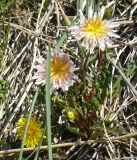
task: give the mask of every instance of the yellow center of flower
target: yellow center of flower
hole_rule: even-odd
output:
[[[91,19],[87,20],[83,28],[82,29],[83,32],[87,32],[93,36],[97,38],[101,37],[105,35],[106,35],[107,31],[108,33],[108,28],[104,20],[103,22],[102,19],[98,17],[95,19]]]
[[[51,79],[54,80],[59,79],[57,78],[62,79],[68,78],[67,77],[67,75],[69,71],[69,66],[67,62],[65,61],[63,61],[63,59],[59,57],[55,58],[54,57],[51,63]]]

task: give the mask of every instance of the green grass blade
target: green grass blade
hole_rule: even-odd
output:
[[[35,93],[35,95],[33,99],[33,100],[29,113],[26,124],[24,133],[23,138],[21,145],[21,150],[19,156],[19,160],[22,160],[23,152],[23,150],[24,146],[27,133],[27,131],[29,124],[32,113],[33,110],[37,99],[38,93],[38,89],[39,91],[38,87]]]
[[[63,44],[64,42],[67,38],[68,34],[67,30],[64,32],[63,32],[61,36],[57,42],[56,47],[57,49],[61,49],[60,48]],[[77,18],[73,20],[69,26],[68,24],[68,28],[72,26],[75,22],[77,19]]]
[[[97,12],[99,5],[99,0],[88,0],[87,3],[87,7],[88,19],[89,17],[91,9],[92,10],[94,11],[92,12]]]
[[[60,39],[58,41],[56,47],[57,49],[61,49],[60,48],[67,37],[67,32],[65,31],[62,35]]]
[[[95,4],[94,0],[90,1],[92,0],[88,0],[87,3],[87,9],[88,19],[90,17],[89,14],[90,16],[90,12],[92,9],[94,13],[95,9]]]
[[[83,2],[83,0],[77,0],[77,17],[79,14],[79,10],[82,10]]]
[[[52,157],[52,146],[51,131],[51,90],[50,75],[51,59],[51,51],[49,46],[49,49],[47,57],[47,61],[46,68],[47,68],[46,73],[46,83],[45,88],[46,92],[45,96],[46,94],[45,98],[46,102],[46,110],[47,126],[47,131],[48,147],[48,159],[50,160],[54,159]]]

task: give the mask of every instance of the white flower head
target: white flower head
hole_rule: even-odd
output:
[[[70,58],[68,54],[64,53],[61,51],[53,50],[51,54],[51,75],[51,90],[55,90],[60,88],[64,91],[66,91],[70,88],[69,87],[73,85],[73,84],[77,78],[77,76],[73,73],[79,68],[75,68],[75,65],[71,59],[70,61]],[[34,67],[37,71],[33,77],[36,81],[35,83],[38,84],[45,84],[46,72],[46,60],[43,58],[41,57],[37,59],[37,61],[39,64]],[[40,60],[41,58],[41,62]]]
[[[103,18],[104,13],[105,9],[103,6],[100,10],[100,11],[93,13],[93,12],[91,9],[89,13],[89,18],[87,19],[83,14],[81,10],[80,13],[80,24],[75,26],[70,27],[70,29],[72,33],[73,36],[76,37],[77,40],[81,40],[82,38],[82,46],[84,47],[91,52],[98,46],[102,51],[104,51],[106,47],[110,47],[113,43],[114,42],[110,39],[113,37],[118,38],[120,37],[116,34],[115,35],[116,30],[114,30],[114,28],[119,26],[119,25],[112,21],[102,20]]]

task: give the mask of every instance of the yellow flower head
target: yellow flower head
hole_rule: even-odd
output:
[[[26,147],[36,147],[34,146],[38,145],[39,141],[42,136],[43,130],[43,128],[41,128],[42,124],[42,122],[37,122],[36,119],[37,118],[31,117],[28,128],[25,142]],[[20,118],[22,119],[18,122],[17,123],[18,128],[17,129],[17,134],[20,140],[22,140],[25,128],[26,122],[27,122],[27,118]]]
[[[77,77],[74,73],[77,69],[74,64],[72,60],[71,61],[69,55],[60,51],[59,53],[57,50],[53,50],[52,52],[51,65],[51,80],[52,90],[56,90],[57,89],[62,88],[63,91],[67,91],[68,90],[70,86],[72,86],[75,81],[77,78]],[[41,58],[37,58],[37,62],[40,63],[34,67],[38,70],[37,71],[33,77],[33,79],[36,79],[36,84],[45,84],[46,71],[45,62],[46,60],[44,58],[40,57]]]
[[[118,38],[119,36],[115,34],[116,30],[112,29],[118,26],[119,25],[111,21],[102,20],[104,13],[104,7],[102,7],[100,11],[97,13],[93,13],[92,9],[87,20],[81,11],[80,12],[80,25],[75,26],[71,27],[70,26],[70,31],[71,29],[73,35],[79,40],[82,39],[82,46],[86,48],[86,49],[90,49],[90,52],[92,52],[97,45],[102,51],[104,50],[106,46],[110,47],[113,42],[112,43],[111,37],[116,37]]]
[[[67,113],[67,118],[71,121],[73,122],[74,121],[76,117],[74,111],[72,110],[68,110]]]

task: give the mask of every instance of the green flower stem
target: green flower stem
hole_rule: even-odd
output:
[[[47,57],[47,61],[46,68],[47,68],[46,73],[46,83],[45,88],[46,92],[45,96],[46,104],[46,110],[47,126],[47,131],[48,147],[48,159],[51,160],[53,159],[52,154],[52,146],[51,131],[51,89],[50,76],[51,60],[51,51],[49,46],[49,49]]]
[[[32,113],[33,110],[37,99],[38,93],[38,89],[39,91],[38,87],[37,90],[36,90],[34,98],[31,106],[30,109],[26,124],[24,133],[23,138],[21,145],[21,148],[19,156],[19,160],[22,160],[23,153],[24,143],[25,145],[25,140],[27,135],[27,131],[29,124]]]

